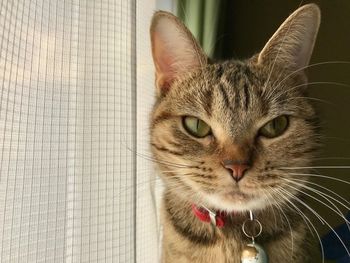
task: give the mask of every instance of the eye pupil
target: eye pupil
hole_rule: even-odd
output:
[[[196,118],[197,117],[185,116],[187,117],[183,117],[183,126],[188,133],[193,136],[199,138],[203,138],[210,134],[211,133],[211,129],[210,126],[200,119]]]
[[[273,125],[273,130],[276,130],[277,128],[277,122],[275,118],[272,123]]]
[[[272,120],[266,124],[259,130],[259,134],[265,137],[270,138],[274,138],[279,136],[282,135],[287,128],[289,123],[288,117],[284,115],[282,115]]]

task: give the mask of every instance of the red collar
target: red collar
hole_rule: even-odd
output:
[[[192,204],[192,210],[194,214],[200,221],[204,222],[213,223],[211,224],[218,226],[216,227],[222,228],[225,224],[225,218],[227,215],[227,213],[223,211],[214,212],[204,207],[199,207],[194,204]]]

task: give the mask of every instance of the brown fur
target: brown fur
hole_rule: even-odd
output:
[[[153,155],[157,161],[165,187],[162,210],[163,238],[163,262],[240,262],[241,248],[249,241],[242,233],[241,226],[244,220],[248,218],[248,211],[252,210],[263,226],[263,234],[256,240],[267,250],[271,263],[283,262],[308,263],[307,228],[306,221],[299,213],[305,209],[291,195],[300,198],[297,190],[286,186],[285,179],[292,178],[291,170],[286,170],[282,167],[309,166],[318,146],[315,122],[316,115],[306,96],[306,78],[302,70],[297,70],[306,66],[309,60],[317,32],[319,21],[319,11],[316,5],[306,5],[291,15],[259,54],[246,61],[229,61],[221,63],[209,63],[191,34],[177,18],[166,12],[156,12],[151,26],[152,50],[156,68],[156,82],[158,97],[151,118],[151,142]],[[198,220],[191,211],[191,204],[204,205],[214,210],[224,210],[235,215],[228,217],[224,228],[220,229]],[[270,139],[259,136],[258,131],[267,122],[281,115],[289,115],[289,126],[281,136]],[[188,134],[181,123],[184,116],[194,116],[206,122],[211,127],[213,134],[203,138],[196,138]],[[221,163],[224,158],[232,158],[236,160],[249,160],[251,166],[242,180],[236,183]],[[170,33],[160,26],[163,24],[170,26]],[[303,36],[308,39],[306,44],[302,44]]]

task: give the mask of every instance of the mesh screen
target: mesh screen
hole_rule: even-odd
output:
[[[153,76],[148,44],[148,27],[155,1],[136,4],[136,0],[104,0],[98,1],[62,0],[56,1],[34,0],[2,0],[0,5],[0,81],[1,85],[0,120],[0,262],[135,262],[157,262],[157,219],[152,199],[153,180],[148,179],[152,165],[143,158],[138,158],[136,152],[147,153],[147,121],[153,93]],[[136,72],[136,55],[144,58]],[[141,42],[137,42],[142,49],[136,53],[136,32]]]

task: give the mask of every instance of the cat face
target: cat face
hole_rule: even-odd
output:
[[[153,56],[156,68],[156,82],[158,98],[153,111],[151,121],[151,145],[153,154],[161,171],[167,189],[192,202],[227,211],[240,211],[261,209],[274,202],[273,193],[285,185],[291,174],[285,167],[309,166],[317,146],[317,137],[315,131],[315,114],[306,96],[306,80],[302,69],[308,65],[317,32],[320,18],[319,9],[314,5],[306,5],[294,12],[281,26],[259,54],[245,61],[231,61],[210,64],[191,34],[182,23],[169,13],[161,12],[156,13],[152,21],[151,34]]]

